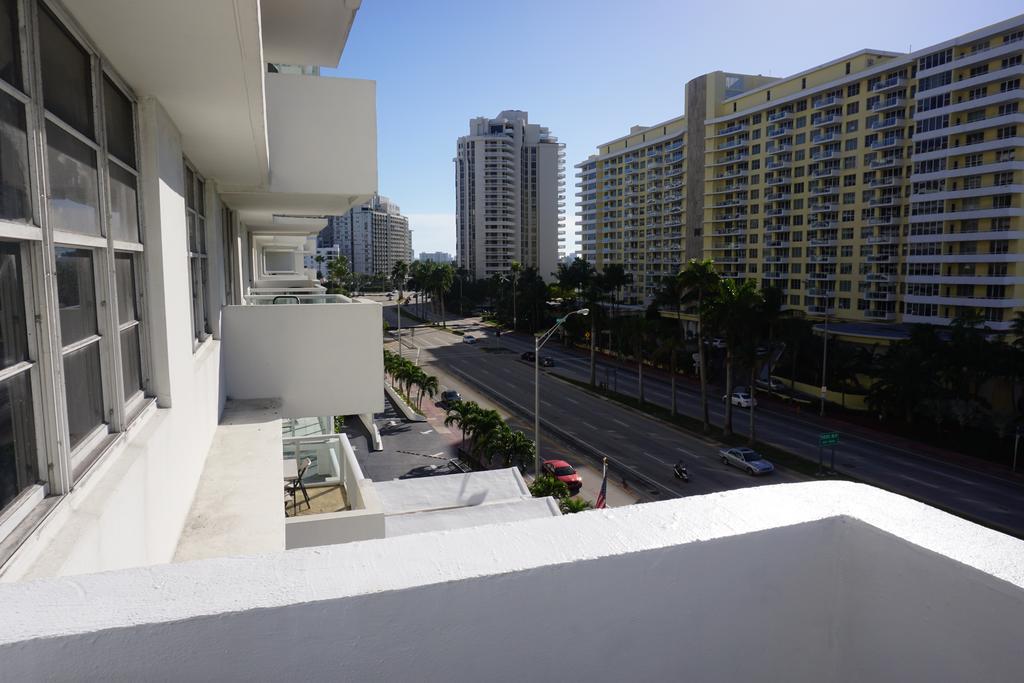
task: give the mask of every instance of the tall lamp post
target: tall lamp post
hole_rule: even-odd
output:
[[[575,314],[586,316],[590,313],[588,308],[583,308],[569,313],[565,316],[557,319],[555,325],[541,335],[535,338],[534,359],[535,400],[534,431],[535,464],[534,473],[535,479],[540,477],[540,430],[539,409],[540,405],[539,392],[539,369],[540,349],[563,324],[570,317]]]
[[[827,390],[827,351],[829,315],[827,307],[826,312],[824,328],[822,368],[822,379],[820,403],[819,415],[824,418],[825,412],[825,405]],[[770,384],[770,376],[769,381]]]

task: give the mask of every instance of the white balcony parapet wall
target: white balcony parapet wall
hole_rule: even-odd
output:
[[[683,672],[689,681],[1019,680],[1024,654],[1016,644],[1024,622],[1024,543],[905,498],[862,485],[835,481],[761,487],[567,516],[239,558],[213,560],[0,587],[6,617],[0,639],[3,675],[13,680],[283,678],[301,671],[303,677],[354,680],[521,680],[530,671],[564,671],[565,649],[550,647],[550,629],[537,626],[544,615],[573,613],[572,670],[583,680],[673,680]],[[509,659],[508,652],[531,652],[528,663]]]
[[[365,478],[346,435],[341,434],[325,437],[335,441],[340,448],[338,455],[341,483],[344,487],[350,509],[339,512],[300,516],[288,518],[285,525],[285,542],[288,549],[338,544],[385,537],[385,513],[372,481]]]
[[[291,418],[319,415],[349,415],[381,412],[383,408],[382,312],[379,304],[367,301],[354,301],[350,303],[228,306],[223,309],[223,350],[227,396],[234,399],[280,398],[282,417]]]

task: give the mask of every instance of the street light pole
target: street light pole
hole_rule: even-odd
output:
[[[556,324],[542,335],[535,337],[534,352],[534,381],[535,385],[534,408],[534,444],[535,456],[534,479],[540,478],[540,428],[539,409],[540,405],[539,392],[539,366],[540,350],[543,346],[568,318],[575,314],[585,316],[589,315],[589,309],[583,308],[569,313],[565,316],[556,320]]]
[[[400,360],[404,358],[403,354],[401,334],[401,296],[399,296],[397,304],[398,328],[398,340],[399,352]]]

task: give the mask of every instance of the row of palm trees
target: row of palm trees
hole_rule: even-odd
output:
[[[481,461],[489,464],[498,456],[505,467],[516,466],[522,469],[532,465],[534,461],[534,443],[520,431],[512,429],[501,417],[497,411],[483,408],[473,401],[456,401],[447,407],[445,426],[458,426],[462,435],[462,446],[464,450],[469,439],[469,452]]]
[[[391,277],[395,287],[399,292],[399,300],[401,300],[406,289],[416,290],[417,294],[430,295],[431,306],[436,313],[441,316],[442,327],[447,327],[444,304],[446,295],[455,281],[456,272],[452,264],[441,264],[430,261],[421,261],[417,260],[409,264],[403,261],[397,261],[392,268]],[[421,312],[424,305],[423,296],[420,300]]]
[[[415,403],[420,409],[424,395],[433,398],[439,392],[439,384],[437,378],[426,373],[412,362],[388,350],[384,350],[384,365],[386,373],[390,376],[393,388],[402,388],[406,397],[412,402],[412,389],[416,389]]]

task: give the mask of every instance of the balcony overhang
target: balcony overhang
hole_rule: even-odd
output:
[[[261,38],[260,4],[255,0],[236,0],[232,2],[140,2],[136,0],[65,0],[64,5],[139,98],[157,98],[181,133],[184,153],[203,173],[221,183],[254,187],[265,186],[269,178],[269,155],[264,86],[265,63]],[[340,35],[337,25],[331,28]]]
[[[361,4],[361,0],[261,0],[260,4],[263,24],[263,44],[267,62],[295,65],[315,65],[334,67],[338,65],[356,14]]]
[[[286,224],[289,217],[296,226],[302,218],[308,222],[324,216],[341,214],[366,201],[377,191],[376,82],[366,80],[320,77],[291,74],[266,74],[266,105],[271,164],[269,187],[244,187],[221,183],[219,187],[225,202],[239,213],[240,220],[249,226],[278,227]]]

